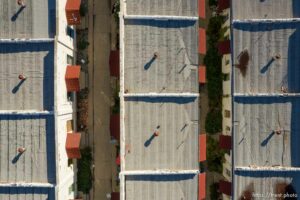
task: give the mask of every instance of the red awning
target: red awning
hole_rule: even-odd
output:
[[[222,180],[220,180],[219,185],[219,189],[221,193],[231,196],[231,182],[226,181]]]
[[[226,54],[230,54],[231,49],[230,48],[230,40],[224,40],[226,41],[219,42],[218,45],[218,50],[219,54],[223,55]]]
[[[198,71],[198,76],[200,85],[201,84],[205,84],[206,82],[206,67],[204,66],[199,66]]]
[[[199,162],[205,161],[206,159],[206,134],[200,134],[198,138],[199,140]]]
[[[205,0],[198,0],[198,9],[199,17],[203,19],[207,18],[206,17],[206,7]]]
[[[110,75],[115,77],[119,77],[120,65],[120,55],[119,50],[114,50],[116,51],[111,51],[110,54],[109,62],[110,68]]]
[[[110,133],[112,138],[118,140],[119,142],[120,138],[120,115],[118,114],[112,114],[110,120]]]
[[[80,66],[67,66],[65,78],[66,82],[67,90],[69,92],[75,91],[79,91],[80,89],[79,79],[80,75]]]
[[[81,0],[67,0],[66,6],[65,8],[66,14],[68,25],[79,25],[80,23],[80,10]]]
[[[219,147],[223,149],[231,150],[231,136],[225,135],[220,135],[219,138]]]
[[[225,8],[226,9],[230,7],[230,0],[218,0],[218,12],[222,12]]]
[[[80,146],[81,134],[79,133],[69,133],[67,134],[66,145],[66,149],[68,157],[69,158],[81,158],[80,150]]]
[[[198,200],[202,200],[206,199],[206,174],[204,173],[202,173],[198,175]]]
[[[199,36],[198,41],[199,45],[198,48],[198,53],[205,55],[206,53],[206,30],[202,28],[199,28]]]
[[[112,192],[111,195],[111,200],[120,200],[120,193],[118,192]]]

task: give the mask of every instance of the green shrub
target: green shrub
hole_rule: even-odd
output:
[[[78,43],[78,49],[80,50],[84,50],[85,49],[89,46],[89,42],[85,39],[80,39]]]
[[[213,172],[222,173],[222,168],[223,168],[222,164],[224,160],[224,156],[225,152],[219,148],[219,144],[216,140],[209,136],[207,138],[207,162],[208,170]]]
[[[205,123],[205,129],[207,133],[212,134],[218,133],[222,131],[222,114],[221,110],[217,109],[213,110],[211,110],[207,113]]]
[[[91,148],[89,147],[85,147],[87,148],[81,149],[81,158],[78,162],[77,182],[78,190],[84,192],[82,193],[88,194],[90,190],[92,187],[92,171],[91,173],[92,157]]]
[[[216,7],[218,4],[218,0],[209,0],[209,6],[212,7],[212,6]]]
[[[86,0],[85,2],[81,3],[79,13],[80,11],[80,16],[84,17],[84,15],[85,17],[88,12],[88,4]]]

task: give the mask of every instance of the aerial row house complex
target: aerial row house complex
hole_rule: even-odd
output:
[[[205,199],[205,174],[199,172],[199,162],[200,158],[199,147],[199,103],[199,65],[198,60],[199,50],[203,51],[203,46],[199,47],[199,43],[205,44],[205,39],[201,42],[199,34],[199,9],[204,16],[205,6],[205,1],[189,0],[185,1],[171,0],[156,1],[142,0],[121,0],[120,25],[120,52],[121,112],[120,120],[121,126],[121,134],[120,141],[121,147],[120,200],[188,200]],[[201,36],[205,37],[205,32],[201,31]],[[205,144],[203,141],[204,152],[205,158]]]
[[[242,0],[231,0],[231,37],[229,43],[223,45],[224,54],[223,59],[228,60],[232,67],[227,72],[231,74],[227,92],[231,90],[232,104],[228,106],[228,125],[224,124],[224,132],[222,138],[224,147],[230,148],[232,142],[231,160],[232,171],[228,173],[227,180],[221,181],[220,189],[228,198],[237,199],[251,199],[255,198],[266,199],[278,199],[283,194],[287,197],[299,198],[300,190],[300,158],[299,154],[300,130],[299,116],[300,112],[300,58],[299,54],[300,32],[300,1],[290,0],[256,0],[252,1]],[[225,68],[227,62],[222,66]]]
[[[74,50],[74,33],[73,25],[80,21],[78,13],[80,2],[68,0],[28,0],[24,1],[0,0],[0,7],[0,107],[0,200],[15,199],[46,199],[50,200],[59,199],[76,199],[76,158],[80,157],[79,147],[80,139],[80,134],[76,133],[75,92],[79,90],[79,76],[80,66],[73,66]]]

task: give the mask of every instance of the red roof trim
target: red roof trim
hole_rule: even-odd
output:
[[[120,114],[112,114],[110,118],[110,133],[112,138],[118,140],[119,142],[120,138]]]
[[[111,200],[120,200],[120,193],[118,192],[112,192],[111,195]]]
[[[226,9],[230,7],[230,0],[218,0],[218,12],[222,12],[225,8]]]
[[[115,77],[119,77],[120,75],[120,55],[119,50],[114,50],[116,51],[112,51],[111,50],[109,59],[110,71],[110,75]]]
[[[219,54],[223,55],[226,54],[230,54],[231,51],[230,46],[230,40],[226,40],[218,43],[218,50]]]

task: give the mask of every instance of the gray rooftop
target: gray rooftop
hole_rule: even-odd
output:
[[[55,183],[55,150],[54,121],[53,116],[39,115],[0,115],[0,182],[3,183],[26,182],[51,183]],[[26,151],[22,154],[18,154],[17,149],[20,147],[25,147]]]
[[[53,110],[54,98],[54,43],[2,43],[0,47],[0,110]],[[28,78],[24,81],[20,81],[18,78],[19,74],[23,74]]]
[[[198,98],[146,98],[125,98],[125,145],[127,150],[125,157],[125,166],[126,170],[153,170],[158,169],[181,170],[198,170]],[[158,137],[154,137],[153,134],[157,129],[160,134]]]
[[[127,0],[126,3],[127,14],[132,15],[164,15],[185,16],[198,16],[198,8],[197,1],[195,0],[184,0],[186,1],[178,0],[150,0],[152,1],[146,0]]]
[[[249,63],[245,75],[242,75],[239,68],[234,68],[235,93],[282,93],[282,87],[287,88],[290,93],[300,93],[300,46],[298,45],[300,42],[300,22],[284,22],[268,23],[264,22],[251,24],[247,23],[235,23],[233,31],[233,44],[234,48],[233,53],[234,63],[239,65],[239,56],[241,52],[247,50],[249,54]],[[280,55],[280,60],[273,59],[274,55]]]
[[[198,92],[198,23],[193,21],[184,21],[172,20],[168,21],[150,20],[125,20],[125,37],[124,41],[125,49],[124,48],[125,58],[124,64],[125,70],[125,89],[132,93],[162,92],[166,93],[171,92],[175,92],[179,93],[184,92]],[[159,57],[153,60],[153,56],[156,51]]]
[[[300,143],[300,124],[298,121],[300,117],[300,99],[293,97],[252,97],[244,98],[235,98],[234,109],[234,117],[235,123],[234,132],[235,140],[234,144],[235,160],[235,166],[247,166],[251,165],[260,166],[275,166],[273,165],[285,166],[300,167],[300,157],[299,153],[300,149],[299,145]],[[274,131],[279,129],[283,130],[281,135],[277,135]]]
[[[46,200],[54,200],[55,198],[55,193],[54,188],[47,188],[29,187],[0,187],[0,200]]]
[[[254,172],[236,172],[234,179],[237,184],[234,185],[234,193],[235,199],[239,199],[243,197],[248,191],[253,192],[252,194],[254,198],[252,199],[261,199],[276,200],[282,198],[275,198],[274,194],[284,194],[288,190],[290,195],[294,194],[298,195],[298,200],[300,192],[300,172],[269,172],[265,171],[261,172],[256,171]],[[263,196],[257,196],[261,194]]]
[[[130,176],[126,177],[126,181],[125,185],[126,191],[126,199],[129,200],[142,200],[140,199],[147,200],[196,200],[198,192],[198,175],[146,175],[144,176]]]
[[[300,1],[298,0],[232,0],[233,19],[267,19],[288,18],[292,18],[299,17],[300,15]]]
[[[25,0],[26,6],[24,9],[17,5],[17,0],[0,0],[0,38],[4,39],[13,38],[46,38],[53,37],[55,33],[55,19],[56,21],[55,12],[55,0]]]

